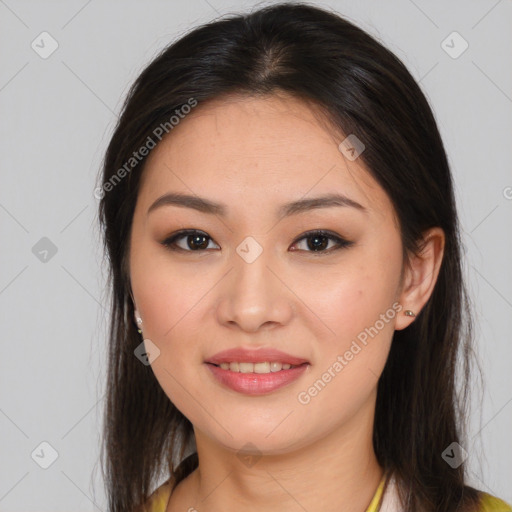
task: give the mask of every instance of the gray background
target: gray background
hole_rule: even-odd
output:
[[[157,51],[189,28],[225,13],[257,5],[251,1],[194,0],[184,3],[157,1],[0,1],[0,37],[2,52],[0,71],[0,156],[1,166],[0,213],[3,245],[0,254],[0,310],[2,314],[2,352],[0,378],[0,511],[83,511],[106,510],[98,462],[104,388],[106,334],[108,310],[104,288],[106,275],[97,228],[97,201],[93,194],[102,157],[127,88]],[[434,109],[454,173],[467,257],[466,271],[476,311],[476,338],[485,379],[482,407],[479,393],[475,392],[468,451],[472,485],[512,502],[512,388],[511,384],[512,274],[512,182],[510,145],[512,141],[512,1],[330,1],[316,3],[332,7],[378,38],[401,58],[421,85]],[[58,42],[58,49],[44,60],[31,46],[34,40],[39,52],[51,50],[50,40],[37,37],[45,30]],[[456,30],[470,46],[456,59],[445,51],[458,52],[462,41],[446,37]],[[52,449],[59,455],[53,462]]]

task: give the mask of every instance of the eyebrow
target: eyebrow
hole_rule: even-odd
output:
[[[306,199],[301,199],[281,205],[277,212],[279,217],[285,217],[315,209],[331,207],[349,207],[357,209],[367,214],[367,209],[357,202],[342,194],[336,194],[332,193],[327,195]],[[227,212],[227,208],[225,204],[217,203],[207,199],[191,195],[179,193],[168,193],[158,198],[148,209],[147,215],[158,208],[170,205],[194,209],[204,213],[216,215],[225,216]]]

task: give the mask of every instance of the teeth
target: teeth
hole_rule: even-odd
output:
[[[282,368],[282,364],[278,362],[273,362],[271,363],[270,364],[270,371],[272,372],[276,372],[281,370]]]
[[[297,365],[291,365],[288,363],[283,364],[279,362],[260,362],[256,363],[238,362],[232,362],[228,363],[226,362],[219,365],[221,369],[228,370],[235,372],[246,373],[252,373],[265,374],[273,372],[277,372],[281,370],[287,370],[296,366]]]
[[[254,369],[254,364],[252,363],[239,363],[239,372],[242,373],[252,373]]]
[[[257,373],[261,374],[266,373],[270,373],[270,362],[261,362],[263,363],[258,363],[254,364],[254,372]]]

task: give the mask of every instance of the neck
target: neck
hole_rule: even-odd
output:
[[[300,510],[330,512],[365,512],[383,475],[383,469],[379,466],[373,448],[372,438],[373,424],[373,407],[368,407],[356,415],[350,422],[303,447],[276,455],[262,455],[251,460],[244,460],[195,428],[196,443],[200,466],[180,483],[172,495],[172,505],[167,510],[207,510],[211,512],[247,512],[257,510],[288,512]]]

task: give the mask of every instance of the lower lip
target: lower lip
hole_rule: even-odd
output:
[[[231,389],[237,392],[249,395],[259,395],[269,393],[289,384],[299,378],[305,371],[309,364],[306,363],[287,370],[281,370],[277,372],[272,372],[264,374],[234,372],[229,370],[225,370],[210,363],[206,364],[216,379]]]

